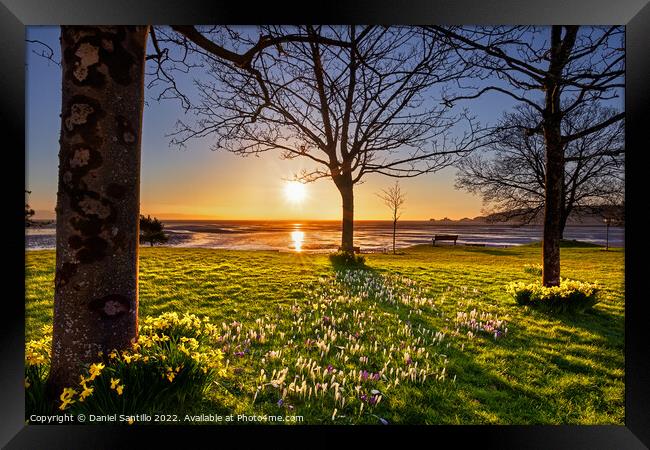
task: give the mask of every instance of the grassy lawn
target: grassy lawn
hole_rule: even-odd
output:
[[[618,248],[606,253],[599,248],[572,246],[562,249],[562,277],[600,283],[600,302],[588,313],[555,315],[517,305],[504,291],[510,281],[533,281],[540,278],[523,270],[525,265],[540,263],[539,245],[508,248],[443,247],[417,246],[396,255],[366,255],[367,271],[336,272],[326,256],[256,251],[225,251],[206,249],[142,248],[140,263],[140,316],[149,316],[171,311],[207,316],[224,330],[223,350],[228,361],[227,376],[213,385],[203,403],[186,406],[192,413],[303,415],[305,423],[343,423],[484,424],[624,424],[624,251]],[[42,326],[51,323],[54,269],[54,251],[29,251],[26,257],[26,339],[38,338]],[[480,330],[468,322],[473,313],[481,323]],[[499,331],[496,339],[490,325]]]

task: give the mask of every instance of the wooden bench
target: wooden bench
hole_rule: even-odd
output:
[[[353,249],[354,253],[359,254],[361,253],[360,246],[354,246]],[[342,247],[340,245],[338,248],[338,251],[342,251]]]
[[[434,247],[436,245],[436,241],[449,241],[453,240],[455,246],[458,236],[459,235],[449,235],[435,234],[432,240],[432,241]]]

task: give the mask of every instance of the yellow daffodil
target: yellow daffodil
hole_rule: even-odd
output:
[[[77,391],[71,388],[64,388],[64,389],[60,397],[60,399],[62,403],[59,407],[60,410],[64,410],[68,408],[67,407],[75,402],[72,398],[76,392]]]
[[[120,380],[120,379],[111,378],[110,381],[111,385],[110,387],[111,389],[115,389],[118,384],[119,384]]]
[[[180,351],[185,354],[189,356],[190,352],[182,343],[178,345],[179,352]]]
[[[76,393],[77,391],[72,388],[64,388],[62,393],[60,397],[61,400],[64,401],[63,400],[72,398]]]
[[[124,387],[124,385],[118,385],[116,388],[116,393],[117,391],[118,395],[122,395]]]
[[[90,366],[89,373],[90,371],[90,376],[89,380],[93,380],[98,376],[102,373],[101,372],[105,367],[106,366],[102,363],[95,363]]]
[[[39,365],[48,363],[50,358],[51,338],[48,334],[48,337],[42,338],[43,339],[29,341],[26,345],[25,352],[25,361],[27,366]]]
[[[83,385],[84,390],[80,393],[79,400],[81,402],[82,402],[93,393],[94,389],[93,387],[88,387],[85,385]]]
[[[60,410],[65,410],[71,404],[75,403],[74,400],[64,400],[60,406],[59,407]]]

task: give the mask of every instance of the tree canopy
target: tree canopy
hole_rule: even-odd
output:
[[[149,243],[152,247],[156,244],[162,244],[167,242],[169,238],[164,232],[164,224],[155,217],[140,215],[139,228],[140,226],[140,243]]]

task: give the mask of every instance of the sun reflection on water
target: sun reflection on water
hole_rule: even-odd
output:
[[[291,239],[293,243],[294,250],[297,252],[301,252],[302,250],[302,246],[304,241],[305,233],[302,231],[297,230],[291,232]]]

